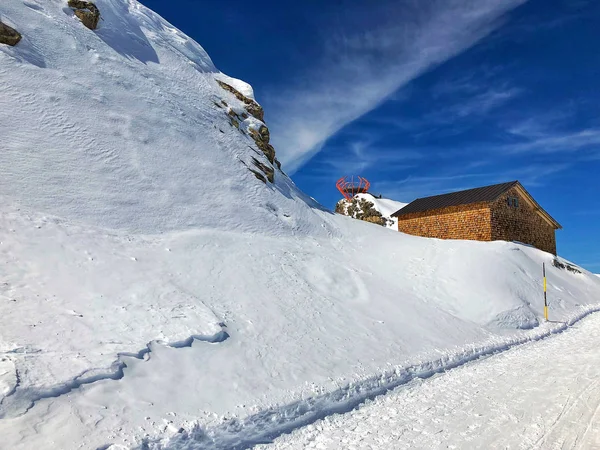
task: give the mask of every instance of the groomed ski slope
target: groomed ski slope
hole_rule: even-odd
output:
[[[478,361],[431,379],[418,379],[347,414],[330,416],[313,424],[281,437],[272,445],[256,446],[257,450],[336,449],[447,449],[490,448],[543,450],[568,448],[585,450],[600,448],[600,353],[597,348],[600,337],[600,314],[593,314],[565,332],[543,341],[532,342],[482,361]]]
[[[255,416],[262,411],[281,411],[331,393],[360,391],[353,401],[372,394],[406,368],[454,358],[461,363],[465,349],[494,349],[541,332],[541,264],[548,265],[550,312],[558,320],[572,319],[600,304],[600,279],[586,272],[575,274],[552,266],[553,256],[518,244],[442,241],[413,237],[328,212],[297,189],[287,176],[276,169],[274,185],[262,183],[248,170],[252,157],[262,158],[253,140],[231,125],[225,110],[214,105],[222,100],[241,112],[243,104],[215,82],[224,79],[250,97],[252,88],[219,72],[199,45],[135,0],[98,0],[103,19],[97,32],[86,30],[62,0],[4,0],[0,5],[0,18],[24,35],[16,48],[0,47],[0,269],[0,435],[6,448],[102,448],[137,445],[142,438],[168,440],[184,429],[209,429]]]

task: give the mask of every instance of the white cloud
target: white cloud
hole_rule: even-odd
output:
[[[600,129],[594,128],[561,133],[550,133],[546,135],[538,136],[531,138],[526,141],[508,146],[507,149],[514,153],[529,152],[544,153],[567,152],[577,152],[585,149],[589,149],[600,154]]]
[[[341,174],[363,173],[368,170],[377,167],[378,172],[382,173],[386,171],[395,170],[406,169],[414,166],[423,156],[421,152],[406,148],[392,148],[379,146],[375,140],[357,140],[347,144],[347,150],[340,158],[338,153],[331,158],[327,157],[322,161],[327,170],[328,178]]]
[[[495,166],[492,162],[472,161],[458,164],[453,167],[443,169],[430,176],[407,176],[399,180],[385,181],[378,181],[375,186],[387,197],[401,201],[411,201],[419,197],[435,195],[516,180],[520,181],[528,188],[540,186],[550,177],[566,170],[572,165],[568,163],[531,163],[525,166],[512,167],[505,165],[498,168],[499,162]]]
[[[538,113],[527,119],[507,127],[507,132],[520,140],[510,145],[501,146],[500,150],[504,152],[517,153],[537,153],[541,154],[556,153],[571,153],[587,151],[587,158],[600,156],[600,128],[593,126],[585,128],[567,126],[573,124],[574,112],[565,108],[561,110],[544,113]]]
[[[391,4],[379,22],[385,24],[374,30],[348,32],[326,43],[323,57],[320,61],[308,62],[309,68],[283,90],[268,96],[268,107],[274,145],[288,172],[293,172],[323,147],[323,143],[346,125],[373,109],[404,85],[428,70],[469,48],[497,27],[501,16],[527,0],[432,0],[428,1],[408,0]]]
[[[487,114],[493,110],[502,106],[521,92],[518,88],[509,88],[503,89],[493,88],[485,92],[473,96],[466,101],[451,106],[443,110],[443,114],[447,120],[452,120],[456,118],[463,118],[474,116],[482,116]]]

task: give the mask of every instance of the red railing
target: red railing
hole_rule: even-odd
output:
[[[345,199],[350,200],[358,193],[366,193],[370,187],[370,184],[368,180],[360,176],[354,177],[355,176],[347,177],[346,176],[341,178],[336,182],[336,186]]]

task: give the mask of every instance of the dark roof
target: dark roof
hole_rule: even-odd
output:
[[[495,200],[511,188],[519,183],[517,180],[511,182],[488,186],[423,198],[415,200],[393,214],[392,217],[397,217],[408,214],[413,213],[439,209],[453,206],[457,206],[483,202],[490,202]]]

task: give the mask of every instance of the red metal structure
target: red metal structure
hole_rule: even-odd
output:
[[[356,177],[352,176],[350,177],[346,176],[339,179],[336,183],[336,187],[342,194],[346,200],[351,200],[356,194],[361,193],[367,193],[370,186],[369,180],[359,176]]]

